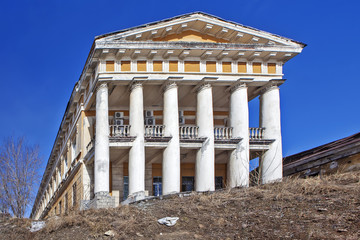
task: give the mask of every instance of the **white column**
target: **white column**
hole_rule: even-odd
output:
[[[205,84],[199,88],[197,95],[197,104],[196,121],[199,128],[198,135],[200,137],[206,138],[201,148],[197,151],[195,169],[195,191],[215,191],[215,172],[214,137],[213,110],[212,89],[211,84]]]
[[[105,82],[98,87],[96,95],[96,126],[95,149],[94,172],[94,194],[101,192],[109,193],[109,131],[108,108],[108,87]]]
[[[241,138],[241,140],[238,144],[236,149],[231,152],[228,165],[228,186],[232,188],[242,186],[249,186],[249,122],[248,99],[247,88],[246,84],[240,84],[232,89],[230,100],[230,125],[233,129],[232,134],[233,138]]]
[[[145,158],[144,135],[143,94],[143,88],[141,83],[135,83],[131,86],[130,101],[129,121],[130,123],[130,135],[136,137],[130,150],[129,155],[129,195],[137,192],[141,192],[145,191]]]
[[[270,149],[265,152],[260,159],[260,167],[262,183],[267,183],[282,179],[282,140],[281,133],[280,110],[280,103],[279,88],[273,85],[268,87],[260,96],[260,127],[265,128],[263,135],[264,139],[271,139],[276,140],[270,145]]]
[[[162,189],[163,195],[181,191],[180,190],[180,151],[179,132],[179,128],[178,101],[178,89],[176,84],[173,83],[165,87],[164,94],[164,110],[163,117],[164,115],[165,136],[172,137],[167,147],[163,152],[162,173]]]

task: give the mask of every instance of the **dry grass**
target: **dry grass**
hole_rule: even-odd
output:
[[[24,238],[43,239],[51,238],[56,239],[84,239],[109,239],[103,234],[110,229],[116,233],[115,239],[244,239],[360,239],[360,171],[308,179],[287,178],[281,182],[254,187],[219,191],[215,193],[203,194],[194,194],[188,197],[173,197],[162,200],[154,200],[107,210],[92,210],[75,213],[68,216],[48,219],[46,228],[30,236],[22,232],[18,235]],[[177,224],[173,228],[157,224],[158,219],[166,216],[176,216],[180,218]],[[0,235],[8,239],[7,235],[2,232],[0,227]]]

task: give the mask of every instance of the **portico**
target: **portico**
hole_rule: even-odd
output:
[[[219,85],[215,82],[206,82],[194,85],[183,85],[182,81],[167,81],[155,83],[144,81],[130,81],[128,85],[116,85],[110,82],[99,83],[95,100],[96,112],[96,120],[107,114],[103,109],[116,109],[124,115],[129,124],[120,125],[106,124],[96,125],[95,140],[95,152],[104,152],[115,164],[121,165],[123,173],[118,175],[106,176],[102,172],[110,172],[110,160],[105,170],[98,168],[97,157],[95,153],[94,167],[95,196],[100,190],[96,187],[101,183],[107,182],[101,190],[110,194],[112,181],[128,176],[128,189],[126,194],[133,195],[144,195],[153,194],[154,178],[152,172],[156,172],[156,180],[161,189],[162,194],[179,193],[182,189],[182,169],[185,165],[191,168],[193,181],[193,191],[215,191],[216,182],[216,168],[227,168],[222,177],[222,187],[237,187],[249,185],[249,163],[251,151],[274,152],[270,155],[263,154],[261,162],[268,170],[261,175],[261,182],[270,182],[282,178],[281,171],[281,157],[274,158],[273,154],[279,154],[272,147],[281,140],[279,111],[272,110],[266,111],[267,106],[279,110],[279,92],[277,86],[281,81],[270,81],[270,85],[259,92],[261,100],[260,113],[262,117],[261,128],[249,128],[248,91],[252,83],[248,81],[241,81],[227,86]],[[122,91],[126,87],[126,95],[128,106],[118,107],[117,101],[112,101],[114,95]],[[186,115],[193,124],[179,124],[179,112]],[[152,126],[146,122],[146,111],[151,111],[155,122]],[[108,145],[104,144],[96,144],[99,140],[96,136],[104,137],[104,133],[108,133],[107,138]],[[179,92],[191,100],[185,108],[179,97]],[[108,122],[114,123],[113,110],[108,111]],[[145,96],[150,90],[159,92],[144,101]],[[275,89],[271,96],[264,95]],[[119,197],[125,198],[123,192]],[[263,149],[257,148],[260,143]],[[123,185],[119,189],[124,192]],[[271,133],[265,134],[271,128]],[[113,89],[109,95],[109,88]]]

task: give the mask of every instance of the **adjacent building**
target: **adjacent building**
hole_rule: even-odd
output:
[[[333,174],[333,173],[360,170],[360,132],[352,135],[326,144],[302,152],[283,158],[283,172],[284,176],[290,176],[292,175],[304,178],[313,176]]]
[[[261,177],[262,184],[282,179],[282,151],[279,86],[284,83],[283,74],[283,64],[301,52],[306,45],[290,39],[232,22],[204,13],[196,12],[96,37],[79,80],[75,85],[59,129],[31,214],[32,218],[38,219],[80,208],[117,206],[121,201],[184,191],[213,191],[219,188],[249,186],[249,160],[260,157]],[[249,100],[260,97],[259,113],[260,117],[260,126],[249,126]]]

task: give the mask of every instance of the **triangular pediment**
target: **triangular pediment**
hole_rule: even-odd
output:
[[[223,43],[229,43],[229,41],[224,39],[219,38],[198,32],[191,30],[187,30],[179,33],[170,34],[164,37],[156,38],[152,39],[152,41],[158,41],[177,42],[175,41],[181,42],[179,41],[186,42],[204,42]]]
[[[273,34],[219,18],[205,13],[197,12],[176,17],[120,31],[99,36],[95,39],[102,41],[141,41],[188,42],[201,42],[224,43],[247,44],[278,45],[304,47],[305,44],[283,37]]]

